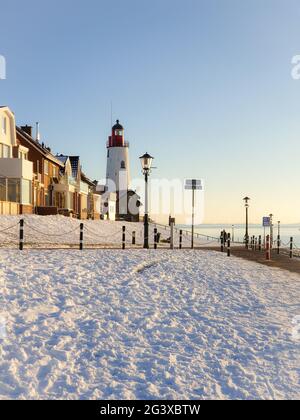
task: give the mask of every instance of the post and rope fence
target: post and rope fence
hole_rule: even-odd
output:
[[[224,250],[224,244],[225,238],[224,237],[224,233],[222,230],[221,235],[221,251],[223,254]]]
[[[280,253],[281,239],[279,234],[277,237],[277,253],[279,256]]]
[[[267,235],[266,240],[266,260],[270,261],[271,260],[271,256],[270,241],[270,235]]]
[[[154,249],[157,250],[158,244],[158,229],[156,228],[154,228]]]
[[[24,248],[24,219],[21,219],[20,222],[19,240],[19,250],[21,250],[21,252]]]
[[[259,235],[258,244],[258,248],[261,253],[262,250],[262,237],[263,236]]]
[[[232,235],[228,234],[227,247],[227,256],[230,257],[231,255],[231,236]]]
[[[179,249],[182,249],[183,233],[183,232],[184,231],[180,230],[179,239]]]
[[[126,228],[124,225],[122,228],[122,249],[125,250],[126,246]]]
[[[75,228],[69,231],[63,232],[58,228],[41,229],[29,220],[21,218],[12,226],[0,228],[2,246],[3,247],[12,245],[22,251],[26,248],[31,249],[55,249],[61,247],[68,249],[82,249],[109,247],[115,248],[120,243],[116,236],[122,234],[121,248],[125,249],[128,245],[126,238],[130,240],[132,235],[132,245],[140,247],[140,234],[138,230],[133,231],[127,227],[121,226],[113,233],[102,235],[89,229],[89,224],[78,223]],[[267,260],[277,259],[277,254],[284,256],[291,259],[300,257],[300,252],[293,236],[286,243],[280,234],[275,236],[273,242],[273,252],[271,246],[271,237],[269,234],[266,238],[265,254]],[[184,230],[173,227],[173,236],[171,227],[162,239],[162,249],[166,249],[168,243],[171,249],[179,246],[180,250],[189,246],[189,240],[190,234],[186,239]],[[227,236],[221,231],[221,251],[230,256],[235,254],[235,246],[242,243],[232,241],[232,235],[228,233]],[[249,236],[249,249],[250,245],[253,251],[260,252],[264,251],[262,235],[256,236]],[[151,243],[155,250],[159,249],[161,230],[154,224],[154,242]],[[199,238],[196,233],[194,237],[200,240],[196,248],[207,248],[210,244],[204,243],[204,237],[208,239],[213,237],[199,234]],[[214,243],[218,243],[218,238],[214,238]],[[77,234],[80,229],[80,236]],[[68,240],[67,235],[71,235]],[[96,242],[97,238],[101,239]],[[170,232],[171,236],[167,236]]]
[[[79,248],[82,252],[84,245],[84,225],[82,222],[80,225],[80,239]]]

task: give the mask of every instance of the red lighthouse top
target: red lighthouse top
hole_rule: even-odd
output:
[[[112,128],[112,134],[109,138],[107,146],[108,148],[113,147],[129,147],[129,143],[127,142],[125,142],[124,135],[124,129],[122,125],[120,124],[119,120],[117,120],[115,125]]]

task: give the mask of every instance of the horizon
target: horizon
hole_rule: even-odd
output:
[[[36,0],[25,2],[13,0],[1,6],[0,55],[6,72],[0,71],[0,103],[8,106],[16,115],[17,125],[40,123],[42,138],[57,154],[80,155],[83,169],[91,179],[103,179],[106,168],[106,141],[110,133],[112,120],[120,119],[125,128],[126,140],[130,141],[131,172],[136,180],[141,178],[139,156],[147,151],[155,157],[156,177],[163,179],[202,178],[206,183],[204,224],[228,223],[242,223],[244,218],[243,197],[248,194],[251,199],[251,222],[259,223],[263,216],[272,212],[276,219],[288,224],[298,223],[300,204],[298,159],[300,152],[300,123],[299,36],[300,5],[296,0],[236,1],[154,0],[150,3],[128,0],[74,2],[70,0],[42,4]],[[16,24],[11,32],[11,21]]]

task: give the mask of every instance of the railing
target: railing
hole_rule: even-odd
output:
[[[219,242],[220,240],[220,238],[215,237],[208,235],[200,234],[196,232],[194,234],[195,239],[196,238],[203,238]],[[174,232],[178,234],[181,230],[183,234],[187,236],[191,236],[192,234],[192,232],[191,231],[186,229],[182,229],[179,227],[174,226]],[[162,224],[158,223],[155,223],[154,221],[150,223],[155,226],[160,227],[166,230],[171,228],[167,225]]]
[[[130,147],[130,143],[126,141],[125,140],[122,144],[114,146],[111,141],[107,141],[107,148],[119,147],[123,147],[128,148]]]

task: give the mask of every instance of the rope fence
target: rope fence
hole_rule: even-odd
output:
[[[142,225],[138,226],[118,226],[117,230],[109,234],[95,230],[86,224],[81,223],[72,229],[58,232],[46,231],[35,226],[23,219],[17,223],[7,227],[0,225],[0,248],[18,247],[21,251],[24,249],[80,249],[78,250],[103,248],[104,249],[141,249],[144,245],[144,232]],[[204,248],[219,249],[230,257],[234,248],[246,247],[251,252],[258,252],[266,254],[266,259],[271,260],[274,253],[284,255],[290,258],[300,258],[300,244],[295,243],[292,237],[287,242],[278,237],[272,241],[269,234],[265,239],[261,236],[256,237],[254,236],[250,237],[248,242],[233,241],[229,233],[224,236],[225,232],[222,231],[219,238],[207,235],[195,233],[194,238],[194,248],[199,249]],[[155,249],[192,249],[192,233],[187,230],[154,223],[150,223],[149,228],[149,247]]]

